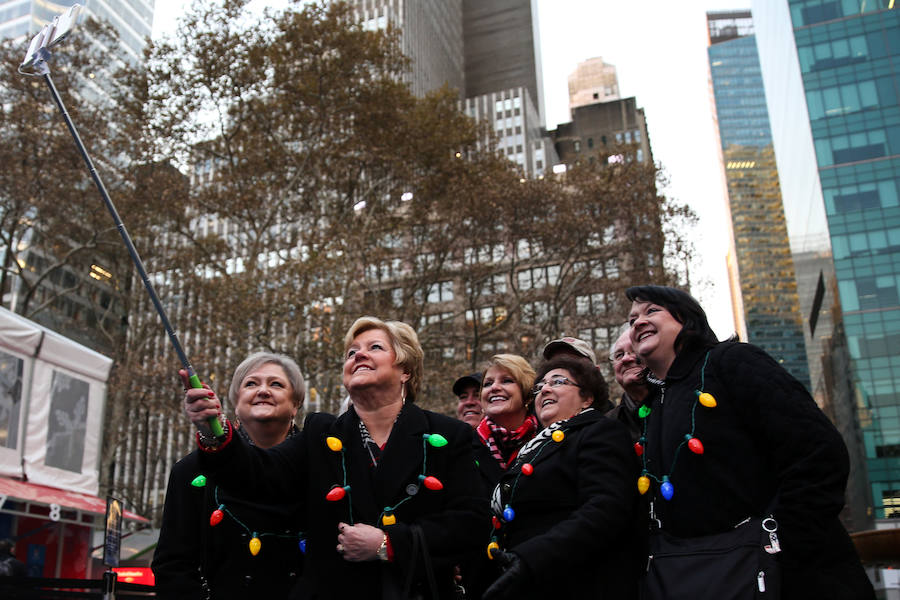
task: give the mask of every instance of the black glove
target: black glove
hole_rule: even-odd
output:
[[[494,551],[493,556],[504,571],[497,579],[483,594],[483,600],[517,600],[526,596],[531,588],[531,576],[525,564],[515,553],[511,552]]]

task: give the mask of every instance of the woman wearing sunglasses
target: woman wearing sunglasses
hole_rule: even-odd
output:
[[[637,491],[634,483],[639,467],[626,427],[602,414],[608,400],[608,388],[598,369],[584,361],[562,356],[544,363],[538,370],[533,392],[535,412],[544,429],[520,450],[515,462],[503,475],[493,493],[494,530],[487,549],[505,570],[484,594],[485,600],[549,597],[571,598],[581,597],[629,599],[637,596],[640,530]]]

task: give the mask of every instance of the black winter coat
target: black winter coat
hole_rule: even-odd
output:
[[[783,597],[793,599],[807,598],[848,600],[875,596],[848,535],[839,520],[849,468],[848,454],[842,438],[802,385],[760,348],[744,343],[723,342],[709,348],[679,353],[669,371],[661,395],[655,398],[647,421],[645,457],[647,470],[658,479],[668,474],[675,493],[669,502],[661,498],[656,481],[649,490],[663,528],[676,536],[691,537],[727,531],[747,517],[773,513],[778,523],[778,534],[782,551],[778,556],[783,570]],[[694,436],[703,443],[704,454],[696,454],[680,446],[691,429],[692,409],[700,391],[712,393],[718,405],[710,409],[696,403]]]
[[[296,526],[300,518],[300,503],[249,502],[229,493],[216,484],[216,479],[210,474],[202,488],[190,484],[199,475],[203,474],[196,450],[175,464],[170,474],[159,539],[152,562],[157,597],[163,600],[184,600],[266,598],[287,598],[301,571],[303,558],[298,544],[299,538]],[[210,526],[210,515],[221,505],[225,505],[224,518],[215,526]],[[260,552],[254,556],[248,551],[252,533],[257,533],[261,542]]]
[[[527,598],[561,598],[628,599],[636,597],[639,575],[643,566],[639,552],[647,528],[643,526],[636,484],[638,464],[627,429],[617,421],[604,417],[599,410],[587,410],[560,424],[564,438],[558,442],[546,437],[556,425],[544,430],[522,450],[516,462],[501,478],[492,500],[495,516],[501,517],[508,505],[516,514],[495,533],[501,549],[514,552],[526,564],[529,577]],[[532,475],[525,475],[522,470],[524,464],[532,465]],[[526,453],[533,443],[537,448]]]
[[[413,538],[410,526],[416,524],[422,528],[442,599],[453,596],[453,568],[465,554],[480,550],[484,526],[488,518],[487,501],[482,496],[472,454],[471,429],[466,423],[421,409],[409,402],[402,408],[376,468],[372,466],[370,457],[360,438],[359,419],[353,407],[339,417],[321,413],[308,415],[302,433],[271,449],[251,448],[237,438],[216,453],[201,452],[203,464],[214,465],[218,474],[244,486],[263,498],[300,499],[306,506],[304,526],[307,542],[304,571],[292,597],[324,599],[389,598],[405,580],[412,557]],[[393,552],[393,561],[346,562],[336,551],[339,522],[366,523],[386,530]],[[430,598],[420,556],[413,578],[414,587]],[[444,489],[427,490],[420,480],[424,464],[425,474],[439,478]],[[326,496],[334,486],[350,486],[350,492],[340,501],[327,501]],[[433,447],[424,440],[425,434],[440,433],[449,443],[443,447]],[[395,524],[384,525],[381,519],[385,507],[394,507]],[[343,452],[331,450],[326,441],[329,436],[341,440]]]

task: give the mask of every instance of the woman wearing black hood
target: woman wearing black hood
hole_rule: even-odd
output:
[[[632,344],[649,369],[648,381],[661,391],[643,414],[643,434],[637,449],[643,464],[637,488],[650,497],[653,515],[663,532],[679,538],[695,538],[730,532],[747,519],[774,516],[768,527],[778,526],[771,546],[780,569],[782,598],[874,599],[874,592],[845,529],[839,520],[849,469],[848,453],[840,435],[803,386],[763,350],[747,343],[718,342],[699,303],[684,291],[660,286],[630,287],[625,293],[632,304],[629,316]],[[774,590],[778,583],[760,571],[759,589]]]

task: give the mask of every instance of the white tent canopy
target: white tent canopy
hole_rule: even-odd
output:
[[[0,476],[26,477],[29,482],[95,495],[98,490],[98,472],[101,432],[107,380],[113,360],[5,309],[0,308]]]

